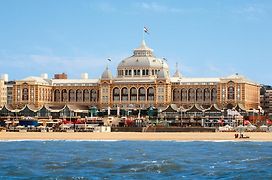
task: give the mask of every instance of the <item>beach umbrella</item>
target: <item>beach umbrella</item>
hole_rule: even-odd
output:
[[[21,129],[25,128],[25,126],[18,125],[17,127],[16,125],[16,128]]]
[[[266,119],[266,124],[268,125],[272,125],[272,121],[268,119],[267,121]]]
[[[46,128],[46,126],[41,125],[36,128],[43,129],[41,128]]]
[[[249,120],[245,120],[244,123],[244,125],[248,125],[251,124]]]
[[[228,130],[233,130],[233,127],[229,125],[225,125],[224,127]]]
[[[251,124],[247,125],[246,129],[247,127],[247,130],[252,131],[256,129],[257,127]]]
[[[262,125],[261,127],[260,125],[260,130],[263,131],[267,131],[268,130],[268,126],[266,125]]]

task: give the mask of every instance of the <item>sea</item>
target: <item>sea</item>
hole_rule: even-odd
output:
[[[65,179],[69,180],[98,179],[201,179],[272,179],[272,142],[255,142],[215,141],[57,141],[53,140],[49,141],[35,141],[21,140],[19,141],[0,141],[0,179],[48,179],[52,180]]]

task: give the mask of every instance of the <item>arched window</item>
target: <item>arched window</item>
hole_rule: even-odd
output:
[[[29,96],[28,95],[28,88],[23,88],[22,96],[22,100],[25,101],[27,101]]]
[[[195,90],[193,89],[189,89],[188,92],[188,101],[193,102],[195,101]]]
[[[113,89],[113,101],[120,101],[120,89],[116,87]]]
[[[138,94],[138,100],[141,101],[145,101],[146,99],[146,91],[142,86],[140,89],[139,87]]]
[[[137,99],[137,89],[133,87],[133,88],[130,89],[130,101],[136,101]]]
[[[67,100],[67,90],[65,89],[63,89],[61,93],[61,100],[62,102],[66,102]]]
[[[207,87],[206,89],[205,87],[204,91],[203,95],[204,93],[203,99],[205,102],[210,101],[210,91]]]
[[[97,91],[93,89],[90,91],[90,101],[91,101],[94,102],[92,101],[97,101]]]
[[[182,89],[181,92],[181,101],[183,102],[187,102],[187,90],[186,89]]]
[[[82,90],[77,90],[76,93],[76,101],[78,102],[82,102]]]
[[[90,95],[89,90],[85,89],[83,92],[83,101],[86,102],[90,101]]]
[[[217,97],[217,92],[215,88],[214,87],[211,91],[211,101],[216,101]]]
[[[121,100],[124,101],[128,101],[128,89],[125,87],[121,89]]]
[[[56,102],[60,102],[60,89],[59,91],[58,89],[54,91],[54,101]]]
[[[76,100],[75,91],[73,90],[69,90],[69,102],[75,102]]]
[[[196,101],[200,102],[201,101],[203,100],[203,94],[201,89],[197,89],[196,92]]]
[[[180,99],[180,93],[179,89],[174,89],[173,92],[173,101],[179,101]]]
[[[235,87],[232,86],[228,87],[228,96],[227,96],[229,100],[234,100],[235,98],[235,93],[234,88]]]
[[[150,87],[147,89],[147,100],[150,101],[154,101],[154,88]]]

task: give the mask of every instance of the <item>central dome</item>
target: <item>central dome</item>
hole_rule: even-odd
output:
[[[133,76],[140,77],[148,77],[152,76],[156,77],[159,71],[164,70],[168,71],[168,66],[166,62],[162,59],[156,58],[153,54],[153,50],[146,45],[145,41],[142,41],[142,42],[139,48],[134,49],[134,52],[132,56],[125,59],[120,62],[117,68],[118,73],[118,77],[135,77]]]

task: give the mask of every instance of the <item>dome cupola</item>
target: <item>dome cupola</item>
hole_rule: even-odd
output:
[[[126,58],[120,62],[117,68],[117,71],[118,77],[147,77],[157,77],[158,74],[161,69],[165,69],[168,70],[168,66],[166,62],[165,64],[164,59],[156,58],[153,53],[153,50],[146,45],[145,41],[142,41],[141,46],[135,49],[134,50],[133,55],[127,58]]]

